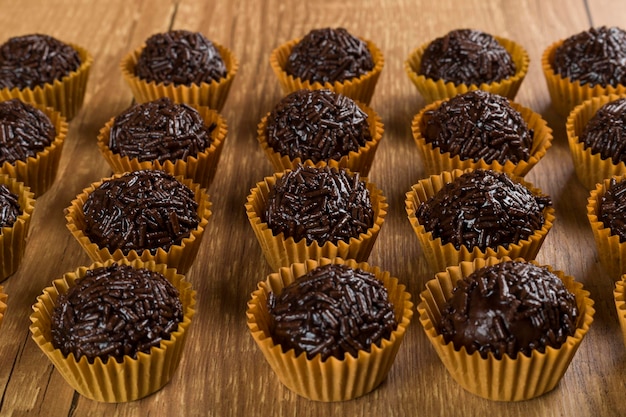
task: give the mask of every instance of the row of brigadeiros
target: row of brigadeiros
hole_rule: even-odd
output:
[[[528,67],[528,55],[513,44],[476,31],[460,30],[413,52],[406,63],[407,72],[431,104],[413,118],[412,131],[429,176],[407,192],[406,211],[431,268],[441,272],[425,286],[418,312],[425,331],[450,373],[466,390],[489,399],[512,401],[533,398],[555,388],[592,322],[594,311],[588,291],[562,272],[534,264],[535,257],[555,218],[551,200],[522,178],[549,149],[553,132],[539,115],[511,101]],[[212,211],[206,190],[211,183],[228,127],[220,114],[238,63],[227,49],[215,46],[198,33],[176,31],[157,35],[122,61],[123,72],[139,104],[112,119],[99,131],[98,146],[116,174],[86,188],[66,211],[67,226],[96,263],[65,275],[39,297],[31,317],[33,338],[71,385],[81,394],[102,401],[129,401],[147,396],[167,383],[178,365],[187,328],[194,314],[195,293],[183,275],[191,267]],[[270,60],[287,95],[259,123],[258,140],[277,172],[254,186],[245,204],[248,218],[273,272],[252,295],[247,313],[249,330],[281,382],[302,396],[324,401],[353,399],[376,388],[387,376],[414,310],[408,292],[389,273],[365,264],[386,215],[387,204],[381,190],[366,179],[383,132],[382,120],[368,105],[383,64],[382,53],[371,43],[354,37],[342,29],[322,29],[274,50]],[[4,84],[5,103],[9,131],[27,131],[45,145],[18,168],[0,177],[8,192],[0,196],[17,209],[12,225],[2,228],[0,246],[12,255],[2,264],[18,266],[36,196],[46,191],[55,168],[37,169],[39,153],[53,153],[47,148],[67,132],[67,122],[81,106],[70,108],[58,97],[75,97],[65,77],[38,87],[20,87],[14,79]],[[597,188],[590,196],[589,218],[601,248],[607,247],[608,266],[622,260],[619,233],[603,225],[620,224],[620,181],[606,179],[621,172],[593,169],[606,175],[588,182]],[[585,143],[582,130],[588,125],[607,126],[605,122],[590,122],[601,105],[619,100],[598,89],[581,93],[601,76],[557,75],[552,76],[571,84],[554,97],[574,97],[558,109],[565,114],[590,95],[599,95],[571,111],[568,123],[571,143]],[[466,65],[437,68],[432,62],[456,63],[467,45],[495,48],[500,41],[504,47],[490,64],[472,53]],[[605,153],[622,149],[591,132],[601,151],[571,151],[576,164],[601,153],[600,161],[579,163],[620,165]],[[60,66],[85,75],[80,97],[69,101],[81,104],[91,58],[77,46],[79,59],[63,56]],[[611,39],[626,51],[622,30],[602,28],[574,36],[574,51],[583,40]],[[468,307],[488,304],[497,317],[480,328],[466,329],[469,318],[494,316]],[[125,290],[156,275],[164,278],[141,294]],[[137,326],[142,316],[176,318],[151,321],[146,330]],[[473,81],[469,84],[441,81],[451,73]],[[123,311],[123,315],[104,315],[93,305],[106,301],[106,311]],[[36,34],[33,48],[47,48],[48,38]],[[623,284],[615,289],[618,310],[624,305]],[[503,79],[475,81],[479,73],[495,74]],[[118,290],[101,295],[111,280],[119,284]],[[6,297],[0,290],[0,319],[6,308]],[[98,318],[102,326],[81,322],[81,317]],[[25,142],[24,135],[11,135],[13,143]],[[308,309],[297,310],[305,297]],[[181,54],[181,47],[199,46]],[[13,46],[16,55],[26,48]]]

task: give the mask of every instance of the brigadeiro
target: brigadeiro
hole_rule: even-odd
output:
[[[270,63],[279,80],[284,93],[288,94],[301,89],[313,89],[326,88],[367,104],[371,101],[376,85],[384,64],[384,58],[382,53],[373,42],[356,37],[343,28],[321,28],[312,30],[303,37],[288,42],[274,49],[270,57]]]
[[[434,270],[439,271],[450,265],[455,265],[464,260],[471,260],[477,257],[502,256],[522,257],[526,259],[534,259],[554,220],[554,209],[550,198],[520,178],[492,170],[457,170],[432,176],[413,185],[406,198],[406,208],[409,219],[429,263]]]
[[[542,65],[553,106],[560,115],[566,116],[579,104],[591,98],[611,94],[626,94],[626,32],[620,28],[603,26],[598,28],[592,28],[556,42],[546,48],[542,56]]]
[[[27,186],[13,178],[5,174],[0,173],[0,282],[6,279],[15,273],[20,265],[24,252],[29,231],[31,217],[33,212],[35,203],[34,195]],[[3,310],[0,306],[0,316]],[[0,304],[2,301],[2,296],[0,296]]]
[[[405,62],[405,71],[428,103],[448,98],[476,89],[481,89],[513,99],[517,92],[528,70],[529,58],[524,48],[512,41],[473,29],[456,29],[413,50]]]
[[[381,191],[358,174],[330,167],[299,166],[294,170],[277,173],[256,185],[248,196],[246,206],[247,215],[268,262],[274,269],[308,259],[318,259],[323,256],[330,257],[338,256],[362,261],[367,260],[386,214],[387,204]]]
[[[136,100],[140,103],[151,101],[161,97],[168,97],[177,102],[209,107],[219,111],[223,108],[234,77],[238,69],[238,61],[229,49],[210,40],[202,33],[185,30],[174,30],[155,34],[147,39],[144,45],[124,57],[121,63],[122,74],[130,87]]]
[[[29,187],[37,198],[46,192],[55,180],[63,146],[68,130],[67,120],[58,112],[51,108],[23,102],[19,98],[0,102],[0,172],[14,177]]]
[[[438,101],[427,106],[414,117],[412,124],[412,133],[428,174],[434,174],[455,169],[491,169],[523,176],[545,155],[552,142],[552,131],[540,115],[504,97],[480,90],[474,90],[454,97],[450,99]]]
[[[593,320],[593,302],[581,284],[561,271],[521,259],[489,257],[449,267],[426,283],[418,309],[420,319],[427,336],[449,373],[463,388],[476,395],[496,401],[520,401],[537,397],[554,389],[565,372]]]
[[[178,269],[181,273],[185,273],[191,266],[196,255],[210,214],[210,204],[207,193],[200,185],[182,177],[174,177],[162,171],[156,170],[142,170],[123,174],[118,174],[93,184],[76,197],[66,211],[67,226],[78,241],[94,261],[117,260],[124,258],[132,259],[153,260]]]
[[[0,46],[0,99],[7,100],[14,98],[29,102],[34,102],[46,107],[51,107],[58,111],[66,118],[70,120],[74,117],[82,105],[90,68],[93,60],[90,54],[80,46],[73,44],[67,44],[51,36],[42,34],[32,34],[10,38]]]
[[[165,265],[148,262],[123,260],[119,262],[97,263],[66,274],[44,290],[33,307],[31,332],[34,340],[69,384],[82,395],[99,401],[118,402],[133,401],[151,394],[169,382],[180,361],[188,327],[194,314],[195,293],[184,277]]]
[[[145,169],[156,169],[165,171],[173,175],[184,175],[208,189],[213,180],[227,133],[227,123],[216,111],[204,106],[195,106],[174,103],[167,96],[159,99],[141,104],[136,104],[110,120],[100,131],[98,138],[99,149],[115,173],[120,173]]]
[[[276,170],[295,169],[299,164],[304,163],[320,166],[328,165],[347,168],[354,172],[359,172],[363,175],[367,175],[371,166],[384,129],[380,116],[371,108],[348,97],[323,88],[322,90],[299,90],[284,97],[259,123],[257,139]]]
[[[619,281],[626,270],[626,183],[623,176],[603,180],[591,190],[587,203],[587,215],[594,237],[599,258],[604,269],[612,280]]]
[[[389,273],[352,260],[321,258],[319,262],[311,260],[283,268],[260,283],[248,305],[248,325],[255,340],[281,382],[299,395],[319,401],[339,401],[355,398],[373,390],[384,380],[392,364],[412,315],[410,296],[396,278],[391,278]],[[348,381],[361,381],[357,385]]]
[[[570,151],[572,157],[577,178],[584,186],[590,190],[605,179],[626,174],[626,152],[623,145],[626,138],[626,90],[624,95],[611,95],[596,97],[585,101],[571,112],[566,121],[566,129]]]

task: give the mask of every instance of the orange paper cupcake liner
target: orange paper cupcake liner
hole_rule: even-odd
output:
[[[8,296],[7,294],[3,292],[3,288],[4,287],[0,286],[0,326],[1,326],[3,319],[4,315],[6,312],[7,306],[6,301],[7,303]]]
[[[602,221],[598,218],[599,208],[602,198],[610,186],[610,179],[607,179],[597,185],[595,189],[590,192],[587,204],[587,215],[595,240],[598,255],[602,265],[606,271],[614,281],[619,280],[622,275],[626,272],[626,242],[621,242],[619,236],[611,232],[610,228],[606,227]],[[626,177],[616,178],[618,181],[626,179]]]
[[[479,352],[468,354],[464,347],[457,351],[452,342],[447,343],[437,329],[445,302],[451,298],[453,288],[458,280],[485,266],[490,266],[512,258],[500,258],[476,259],[472,262],[463,262],[456,266],[448,268],[426,283],[425,289],[420,295],[421,301],[417,308],[421,323],[429,340],[451,376],[466,390],[481,397],[497,401],[520,401],[535,398],[552,390],[562,378],[592,322],[595,311],[588,291],[584,290],[582,285],[572,277],[546,267],[563,281],[567,289],[574,294],[580,315],[575,335],[568,337],[560,348],[546,347],[544,354],[535,349],[530,356],[519,353],[514,359],[505,354],[501,359],[497,359],[490,353],[486,359],[481,357]]]
[[[372,165],[376,151],[384,132],[384,126],[381,117],[370,107],[357,101],[357,105],[367,114],[371,139],[356,151],[352,151],[347,155],[338,160],[320,161],[316,163],[309,159],[304,161],[300,158],[291,159],[288,155],[282,155],[276,151],[268,144],[266,131],[269,112],[260,122],[257,129],[257,138],[261,147],[272,164],[276,172],[281,172],[289,169],[293,170],[299,165],[303,165],[323,167],[327,165],[337,168],[346,168],[353,172],[358,172],[364,176],[367,176]]]
[[[416,213],[419,205],[430,197],[434,195],[446,185],[470,170],[454,170],[443,172],[439,175],[433,175],[426,179],[421,180],[416,184],[406,194],[405,206],[409,221],[420,243],[423,252],[429,265],[435,272],[444,270],[447,266],[456,265],[463,261],[471,261],[477,258],[483,258],[493,257],[502,258],[506,256],[513,258],[522,258],[531,260],[535,258],[555,219],[555,209],[551,206],[545,208],[543,213],[545,220],[541,229],[537,230],[527,239],[511,244],[506,247],[500,245],[495,248],[488,248],[483,251],[477,247],[469,248],[464,245],[458,250],[452,243],[444,244],[440,238],[434,238],[432,232],[428,232],[417,218]],[[523,185],[535,195],[540,195],[541,191],[519,177],[508,175],[514,181]]]
[[[442,80],[435,81],[431,79],[419,74],[422,57],[430,42],[424,44],[412,51],[404,63],[404,67],[405,71],[413,83],[424,98],[428,104],[436,101],[454,97],[459,94],[479,89],[503,96],[513,100],[515,97],[528,71],[529,64],[530,60],[527,51],[520,45],[510,40],[495,36],[495,38],[511,55],[516,67],[516,71],[514,75],[498,82],[486,83],[480,85],[470,84],[472,85],[462,84],[456,85],[452,82],[446,82]]]
[[[528,160],[515,163],[507,161],[503,164],[497,161],[487,162],[483,159],[476,161],[472,159],[462,159],[457,155],[453,157],[449,152],[442,152],[440,148],[436,148],[425,140],[422,132],[426,124],[426,112],[437,109],[446,100],[440,100],[425,106],[412,120],[412,135],[422,157],[426,173],[432,175],[456,169],[490,169],[522,177],[526,175],[545,155],[552,144],[553,137],[552,130],[544,119],[537,113],[514,102],[510,102],[511,106],[520,113],[523,119],[534,132],[533,142],[530,152],[531,156]]]
[[[228,130],[226,121],[218,112],[207,107],[190,105],[198,111],[206,127],[214,123],[218,127],[211,133],[212,141],[210,146],[195,156],[191,156],[184,160],[168,160],[162,163],[158,161],[141,161],[137,158],[130,158],[111,151],[109,147],[110,132],[116,117],[111,118],[99,132],[97,144],[101,153],[115,173],[121,173],[139,170],[161,170],[175,176],[184,176],[191,179],[205,188],[209,188],[215,175]]]
[[[296,242],[293,237],[286,238],[283,233],[275,235],[267,223],[262,220],[264,217],[263,213],[267,205],[269,192],[274,186],[277,180],[286,173],[282,172],[266,178],[262,181],[257,183],[248,196],[245,206],[248,219],[254,231],[266,259],[273,270],[277,270],[282,266],[288,266],[296,262],[303,262],[309,259],[332,258],[338,257],[346,259],[354,259],[360,262],[364,262],[368,259],[387,212],[388,205],[381,191],[363,177],[360,179],[366,182],[366,186],[369,192],[375,219],[373,226],[356,238],[352,238],[348,241],[341,240],[336,243],[326,242],[322,245],[315,241],[309,245],[305,238]]]
[[[395,358],[413,314],[411,298],[404,285],[399,284],[397,278],[391,277],[389,273],[363,263],[359,263],[351,260],[321,258],[319,262],[311,260],[282,268],[276,273],[269,275],[266,280],[259,283],[248,304],[247,315],[247,323],[253,337],[277,377],[287,388],[301,396],[318,401],[341,401],[353,399],[371,392],[386,378]],[[321,361],[321,354],[309,360],[304,352],[296,357],[294,349],[284,352],[280,345],[274,344],[269,331],[269,313],[267,307],[267,299],[270,292],[280,293],[282,289],[299,277],[318,266],[326,265],[331,263],[341,264],[371,272],[382,282],[387,290],[398,324],[389,339],[382,339],[379,346],[372,344],[370,352],[360,351],[357,358],[347,353],[342,361],[332,356],[325,361]]]
[[[151,262],[120,260],[120,264],[130,265],[135,268],[143,268],[161,273],[179,290],[184,316],[176,331],[172,332],[170,339],[161,341],[159,346],[151,348],[149,353],[139,352],[136,359],[126,355],[121,363],[111,358],[104,363],[99,357],[89,364],[86,356],[77,361],[72,353],[65,357],[60,350],[53,347],[51,334],[51,317],[59,295],[65,293],[75,284],[76,280],[83,277],[88,270],[113,264],[112,260],[105,263],[95,263],[87,267],[80,267],[76,271],[67,273],[61,278],[54,281],[52,286],[45,288],[33,306],[33,312],[30,317],[31,323],[30,330],[34,341],[50,360],[69,385],[85,397],[102,402],[124,402],[133,401],[147,396],[157,391],[169,382],[180,361],[191,320],[195,312],[195,301],[196,293],[182,275],[164,265]]]
[[[0,229],[0,282],[4,280],[16,272],[22,260],[25,249],[32,214],[34,210],[35,202],[34,196],[27,186],[13,178],[0,173],[0,183],[6,186],[10,192],[18,196],[18,201],[21,211],[21,213],[11,227],[5,227]]]
[[[36,198],[41,196],[48,190],[55,180],[58,169],[63,147],[68,131],[68,124],[65,118],[58,112],[49,107],[43,107],[35,103],[29,103],[43,112],[51,121],[56,131],[56,135],[52,143],[34,157],[29,157],[24,161],[19,160],[12,163],[7,161],[0,165],[0,174],[6,174],[27,185],[34,194]]]
[[[615,100],[626,97],[626,89],[625,94],[620,96],[612,94],[604,96],[595,97],[585,101],[573,109],[569,115],[566,122],[566,130],[570,151],[574,164],[574,168],[578,179],[586,188],[590,190],[605,179],[626,174],[626,164],[623,162],[616,164],[609,158],[604,160],[599,153],[593,154],[590,148],[586,147],[580,138],[587,124],[595,115],[598,110],[604,105]]]
[[[140,253],[132,249],[128,254],[124,254],[121,249],[116,249],[112,254],[107,247],[102,248],[91,241],[84,231],[86,227],[83,207],[89,195],[105,181],[122,176],[124,174],[116,174],[111,177],[105,178],[98,182],[92,183],[90,187],[85,188],[71,203],[65,210],[66,225],[74,237],[94,262],[104,262],[111,259],[118,261],[125,259],[133,261],[138,259],[147,262],[161,263],[177,269],[181,274],[185,274],[191,267],[199,249],[208,220],[211,215],[211,205],[207,191],[191,180],[180,176],[176,178],[194,192],[195,200],[198,204],[198,213],[200,220],[196,229],[192,230],[189,236],[176,245],[172,245],[167,252],[159,247],[154,255],[149,250],[145,250]]]
[[[552,66],[556,49],[562,45],[565,40],[561,40],[554,43],[543,51],[541,64],[548,89],[554,109],[562,116],[567,116],[576,106],[589,99],[595,97],[612,94],[626,94],[626,85],[619,85],[615,86],[608,85],[604,87],[600,85],[590,86],[587,84],[581,85],[579,81],[573,81],[560,75],[556,74]]]
[[[303,89],[315,90],[320,89],[329,89],[349,97],[353,99],[369,105],[373,96],[378,79],[382,71],[384,64],[384,57],[382,51],[372,42],[368,40],[362,39],[366,44],[372,56],[374,64],[374,68],[370,71],[356,78],[339,82],[329,83],[311,82],[288,74],[285,70],[286,64],[293,48],[301,39],[299,38],[285,43],[273,50],[270,56],[270,64],[277,77],[283,92],[285,95]]]
[[[227,76],[217,81],[213,81],[209,83],[192,84],[191,86],[160,83],[154,81],[148,82],[139,78],[136,74],[135,68],[144,45],[130,53],[123,58],[120,65],[123,76],[129,86],[136,101],[142,103],[155,100],[161,97],[169,97],[173,102],[190,104],[198,106],[207,106],[220,112],[225,103],[235,76],[238,70],[239,64],[237,59],[232,51],[224,46],[213,42],[222,57],[227,70]]]
[[[626,299],[625,295],[626,277],[622,276],[615,284],[614,295],[614,300],[621,329],[624,343],[626,347]]]
[[[81,64],[77,70],[71,72],[60,80],[56,80],[52,83],[47,83],[42,86],[37,86],[33,88],[26,88],[0,89],[0,101],[8,100],[13,98],[17,98],[25,102],[36,103],[44,107],[51,107],[58,111],[69,121],[77,114],[83,104],[88,79],[91,66],[93,62],[93,58],[87,50],[77,45],[69,43],[72,48],[77,51],[81,61]]]

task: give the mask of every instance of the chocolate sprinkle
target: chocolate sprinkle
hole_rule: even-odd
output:
[[[611,230],[611,234],[619,236],[621,242],[626,242],[626,181],[622,180],[618,181],[614,178],[611,178],[609,186],[604,194],[601,198],[598,207],[598,219],[603,222],[604,226]]]
[[[316,240],[321,246],[328,241],[335,243],[341,240],[346,241],[353,237],[357,238],[361,233],[365,233],[374,223],[374,211],[371,204],[369,192],[358,173],[350,174],[343,169],[338,170],[327,166],[322,168],[299,166],[294,170],[286,172],[269,192],[267,207],[264,220],[275,235],[282,233],[287,237],[291,237],[297,242],[304,238],[309,245]]]
[[[477,247],[484,251],[489,247],[494,249],[501,245],[507,247],[511,244],[527,239],[537,230],[541,229],[545,221],[543,213],[544,208],[552,204],[550,197],[541,195],[535,196],[523,185],[515,182],[503,173],[487,170],[475,170],[464,174],[445,186],[433,196],[419,206],[416,213],[419,223],[436,238],[441,238],[443,244],[452,243],[458,250],[463,245],[469,248]]]
[[[340,82],[361,76],[374,69],[374,63],[370,52],[365,42],[352,35],[344,28],[325,28],[312,30],[299,41],[292,49],[285,67],[285,71],[294,77],[311,82],[327,83]]]
[[[443,308],[439,331],[443,336],[446,343],[453,342],[456,350],[464,346],[469,354],[477,351],[485,359],[490,351],[498,360],[506,354],[513,359],[520,352],[529,357],[534,350],[544,353],[547,346],[558,348],[565,342],[568,336],[574,335],[579,314],[574,294],[569,291],[558,277],[546,269],[527,262],[508,261],[480,269],[456,283],[452,297]]]
[[[359,350],[370,352],[372,343],[379,346],[382,339],[388,339],[397,326],[393,308],[389,301],[387,291],[383,284],[372,273],[342,265],[330,264],[315,269],[303,276],[298,278],[277,296],[273,292],[269,294],[268,309],[271,317],[270,330],[274,343],[280,345],[285,352],[291,349],[295,350],[296,355],[306,352],[307,358],[311,359],[320,353],[322,362],[332,356],[342,360],[347,353],[357,358]]]
[[[584,144],[585,148],[590,148],[592,154],[600,154],[602,159],[611,159],[614,164],[618,164],[621,162],[626,162],[626,99],[622,98],[608,103],[601,107],[591,119],[585,127],[579,140]]]
[[[351,98],[335,93],[329,90],[299,90],[283,98],[274,108],[267,119],[266,132],[268,144],[277,152],[292,159],[301,158],[303,161],[309,159],[315,163],[331,159],[338,160],[363,146],[372,139],[369,128],[368,117]]]
[[[226,77],[227,71],[225,64],[218,50],[210,40],[200,33],[183,30],[175,30],[156,34],[147,39],[146,45],[142,50],[136,66],[136,74],[139,78],[148,82],[191,86],[192,84],[209,83]]]
[[[0,234],[2,234],[2,228],[7,227],[11,227],[15,222],[21,213],[21,209],[18,200],[19,197],[11,192],[6,185],[0,183]]]
[[[0,102],[0,165],[6,162],[13,163],[17,161],[26,161],[28,157],[34,157],[52,143],[56,136],[56,130],[49,118],[40,110],[17,99],[13,99],[8,101]]]
[[[567,38],[555,51],[552,66],[555,73],[574,81],[579,81],[581,85],[593,86],[598,85],[605,87],[609,85],[614,86],[621,84],[626,85],[626,32],[619,28],[603,26],[599,28],[593,28]]]
[[[425,140],[443,153],[448,152],[453,156],[459,155],[462,160],[471,160],[476,161],[483,159],[488,163],[495,161],[504,164],[507,160],[516,163],[530,159],[534,130],[530,130],[519,112],[512,107],[507,98],[480,90],[476,90],[467,93],[458,95],[444,102],[438,108],[425,112],[422,130]]]
[[[492,35],[480,31],[468,29],[459,29],[450,32],[444,36],[433,40],[424,51],[421,61],[419,73],[430,79],[451,82],[455,84],[477,85],[499,81],[503,80],[515,74],[516,67],[510,54]]]
[[[198,204],[194,199],[193,191],[170,175],[162,171],[143,170],[129,173],[117,178],[104,181],[97,189],[90,193],[83,207],[85,218],[85,233],[93,243],[112,252],[119,249],[126,255],[132,250],[139,251],[148,250],[155,255],[159,247],[166,251],[173,245],[179,244],[198,226],[199,218],[197,211]]]
[[[51,318],[52,344],[66,356],[72,353],[77,361],[84,355],[91,364],[99,356],[105,364],[110,357],[121,363],[126,355],[136,359],[138,352],[149,353],[151,347],[158,346],[162,340],[169,340],[172,332],[176,331],[179,323],[183,320],[183,308],[179,296],[179,292],[162,274],[145,269],[135,269],[126,265],[114,264],[108,267],[102,267],[87,271],[84,277],[77,280],[74,286],[66,293],[59,296]]]
[[[216,127],[214,123],[207,127],[197,110],[185,104],[176,104],[168,98],[161,98],[155,101],[134,105],[116,117],[110,132],[109,149],[115,153],[142,161],[158,161],[162,163],[168,160],[185,160],[190,156],[195,156],[209,147],[212,141],[211,134]]]
[[[56,80],[60,80],[79,68],[81,63],[78,53],[70,46],[48,35],[34,34],[18,37],[13,37],[0,46],[0,88],[18,89],[31,88],[52,83]]]

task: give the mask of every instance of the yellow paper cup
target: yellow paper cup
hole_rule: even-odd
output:
[[[424,290],[420,295],[421,300],[417,308],[420,321],[429,340],[451,376],[467,391],[484,398],[496,401],[520,401],[535,398],[554,389],[566,371],[593,320],[594,310],[589,294],[579,282],[561,272],[547,268],[562,280],[568,290],[574,294],[580,315],[575,334],[568,337],[560,348],[545,347],[545,353],[535,350],[529,356],[519,353],[515,359],[506,354],[500,359],[496,359],[491,352],[485,360],[478,351],[468,354],[464,347],[457,351],[452,342],[447,344],[437,328],[441,320],[442,311],[445,304],[452,296],[452,290],[458,280],[485,266],[490,266],[511,259],[507,257],[500,259],[491,257],[486,259],[478,258],[471,262],[462,262],[457,266],[449,267],[443,272],[436,274],[435,278],[427,282]]]
[[[258,284],[258,289],[253,292],[247,311],[247,323],[252,336],[279,380],[290,390],[309,399],[328,402],[350,400],[369,393],[384,381],[393,363],[413,314],[411,298],[404,285],[399,284],[397,278],[391,277],[389,272],[382,271],[378,268],[350,260],[321,258],[319,262],[311,260],[281,268]],[[280,295],[282,289],[299,277],[317,267],[332,263],[347,265],[352,268],[358,268],[373,273],[378,280],[382,281],[388,292],[397,322],[397,328],[391,334],[390,339],[382,339],[379,346],[372,344],[370,352],[359,351],[357,358],[347,353],[342,361],[332,356],[323,362],[320,354],[309,360],[305,352],[296,356],[293,349],[284,352],[280,345],[274,344],[269,329],[269,313],[267,307],[267,301],[270,291]]]
[[[139,352],[136,359],[126,355],[121,363],[111,359],[104,361],[97,357],[92,364],[84,355],[78,362],[72,353],[65,357],[60,350],[53,347],[51,334],[51,317],[59,295],[65,293],[91,269],[110,265],[115,262],[111,260],[104,263],[95,263],[87,267],[80,267],[76,271],[67,273],[61,278],[54,281],[52,286],[45,288],[33,306],[33,312],[30,317],[32,338],[40,349],[46,354],[57,370],[71,387],[87,398],[104,402],[124,402],[133,401],[147,396],[157,391],[169,382],[180,362],[188,329],[195,311],[195,299],[196,293],[182,275],[164,265],[151,262],[120,260],[120,264],[130,265],[135,268],[143,268],[161,273],[179,290],[184,316],[177,329],[171,333],[170,339],[161,341],[159,346],[151,348],[149,353]]]
[[[495,36],[494,37],[511,55],[516,67],[516,71],[514,75],[498,82],[486,83],[479,85],[472,84],[470,85],[462,84],[456,85],[452,82],[446,82],[442,80],[435,81],[419,74],[422,57],[430,42],[424,44],[412,51],[405,61],[404,66],[405,71],[410,79],[424,98],[428,104],[436,101],[454,97],[459,94],[474,90],[480,89],[506,97],[513,101],[528,71],[529,64],[530,60],[527,51],[520,45],[510,40]]]
[[[1,285],[0,287],[0,326],[1,326],[3,319],[4,315],[6,312],[7,306],[6,301],[7,303],[8,296],[7,294],[3,292],[3,289]]]

